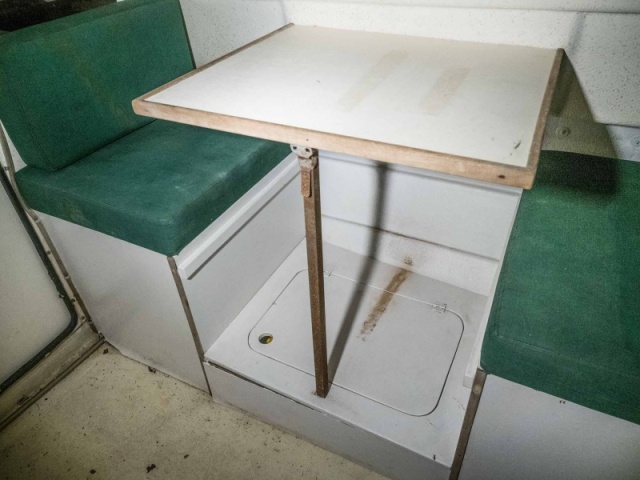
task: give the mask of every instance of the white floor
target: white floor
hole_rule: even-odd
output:
[[[214,404],[208,395],[159,372],[153,372],[146,366],[124,357],[112,347],[106,344],[0,434],[0,479],[74,479],[79,478],[102,479],[158,478],[209,479],[293,479],[304,478],[327,479],[383,479],[379,475],[230,408]]]

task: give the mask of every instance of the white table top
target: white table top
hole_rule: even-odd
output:
[[[151,93],[134,101],[134,109],[141,114],[264,138],[356,155],[378,160],[415,166],[528,188],[533,180],[545,120],[561,57],[557,50],[463,42],[311,27],[293,26],[282,30]]]

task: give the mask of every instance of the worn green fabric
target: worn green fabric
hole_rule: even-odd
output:
[[[60,171],[50,172],[31,167],[24,168],[17,173],[18,186],[28,205],[37,210],[104,233],[169,256],[177,254],[180,250],[245,193],[289,153],[288,145],[258,139],[156,120]]]
[[[27,165],[49,170],[57,170],[71,164],[135,129],[149,123],[150,119],[135,115],[130,104],[133,99],[191,70],[193,64],[178,0],[126,0],[0,36],[0,118]]]
[[[500,276],[481,355],[481,366],[487,372],[602,412],[640,424],[640,163],[553,152],[543,152],[534,188],[523,193]]]

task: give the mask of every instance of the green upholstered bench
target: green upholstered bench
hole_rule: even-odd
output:
[[[640,163],[545,151],[540,161],[536,182],[532,190],[524,192],[504,260],[481,354],[481,367],[487,372],[599,411],[640,424]]]
[[[169,256],[176,254],[277,164],[289,153],[286,145],[230,134],[152,120],[135,115],[130,105],[133,99],[193,69],[193,62],[178,0],[128,0],[0,36],[0,119],[27,166],[15,176],[27,205],[37,210],[104,233]]]

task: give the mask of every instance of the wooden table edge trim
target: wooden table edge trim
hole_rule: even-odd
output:
[[[312,148],[357,156],[389,163],[425,169],[508,186],[523,188],[531,188],[535,171],[527,167],[518,167],[487,161],[368,140],[248,119],[201,111],[136,99],[133,103],[133,110],[139,115],[243,135],[248,135],[264,139],[291,144],[308,146]]]
[[[560,72],[561,67],[565,54],[564,48],[557,48],[556,52],[545,90],[532,141],[532,143],[528,159],[527,169],[531,175],[531,184],[527,187],[522,188],[530,189],[533,185],[536,174],[547,122]]]

